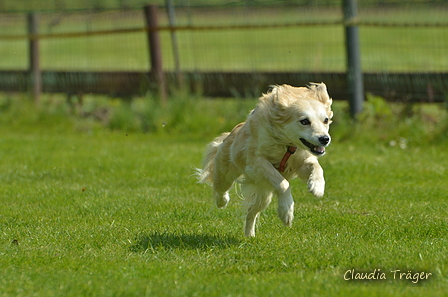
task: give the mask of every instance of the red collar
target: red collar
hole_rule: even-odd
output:
[[[290,156],[296,152],[297,148],[298,147],[288,146],[287,150],[282,159],[278,168],[277,168],[279,172],[284,172],[286,165],[287,162]]]

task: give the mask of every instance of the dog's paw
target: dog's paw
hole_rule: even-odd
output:
[[[278,213],[279,217],[281,220],[285,225],[286,226],[291,227],[294,216],[294,202],[293,202],[289,205],[279,205],[278,209]]]
[[[325,185],[325,181],[323,177],[314,177],[312,175],[308,181],[308,188],[310,192],[314,195],[319,198],[323,196],[324,195]]]
[[[225,208],[230,200],[230,198],[228,192],[226,192],[222,195],[215,193],[215,199],[217,207],[223,209],[221,208]]]

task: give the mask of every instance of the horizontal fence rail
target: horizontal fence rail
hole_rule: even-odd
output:
[[[420,27],[424,28],[433,27],[448,27],[448,22],[423,23],[417,22],[412,23],[410,22],[377,22],[354,20],[347,22],[343,20],[338,20],[336,21],[294,22],[278,24],[274,23],[268,24],[247,24],[225,25],[202,25],[170,26],[161,26],[154,28],[145,27],[109,30],[100,30],[84,32],[69,32],[63,33],[41,34],[34,35],[32,34],[10,35],[0,34],[0,41],[48,39],[69,38],[86,37],[116,34],[124,34],[155,31],[161,32],[166,31],[170,31],[174,32],[179,31],[208,31],[231,30],[281,28],[319,26],[350,25],[355,25],[365,27]]]
[[[186,87],[191,91],[214,97],[258,97],[262,92],[266,92],[269,85],[279,84],[304,85],[311,81],[325,82],[333,99],[338,100],[347,100],[347,89],[346,74],[342,72],[256,72],[182,72]],[[43,71],[42,75],[43,87],[43,92],[75,94],[105,94],[114,97],[122,97],[143,96],[149,91],[156,91],[155,79],[150,73],[138,72],[89,72]],[[445,102],[448,90],[448,73],[363,73],[365,90],[385,98],[390,101],[413,102]],[[0,89],[7,92],[27,92],[30,78],[27,71],[0,71]],[[173,72],[165,72],[168,85],[175,85],[177,81],[177,74]]]

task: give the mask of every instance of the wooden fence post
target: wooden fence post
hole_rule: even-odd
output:
[[[144,7],[145,18],[148,29],[148,39],[149,49],[151,68],[151,73],[156,81],[160,99],[163,105],[165,104],[167,95],[165,78],[162,66],[162,56],[160,39],[159,34],[157,30],[158,26],[157,17],[157,5],[148,5]]]
[[[30,84],[31,92],[36,104],[40,104],[40,96],[42,89],[42,75],[40,67],[39,56],[39,41],[37,37],[38,35],[38,18],[37,14],[33,13],[29,13],[27,17],[27,21],[29,38],[29,70]]]
[[[357,5],[356,0],[344,0],[343,3],[344,18],[345,24],[346,48],[347,58],[347,77],[349,94],[350,112],[352,117],[355,118],[357,114],[361,112],[363,108],[364,96],[363,74],[361,68],[361,58],[359,44],[359,36],[357,23],[355,23],[357,14]]]

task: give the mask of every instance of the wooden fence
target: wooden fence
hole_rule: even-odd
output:
[[[311,81],[319,82],[324,81],[327,85],[332,97],[337,100],[346,100],[350,97],[351,87],[350,74],[343,72],[232,72],[178,71],[165,72],[162,63],[162,55],[158,33],[162,30],[186,30],[198,28],[178,27],[159,27],[157,23],[157,14],[155,6],[146,6],[144,10],[146,21],[146,27],[140,30],[147,32],[150,51],[151,69],[147,72],[94,72],[44,71],[40,69],[39,56],[39,39],[46,36],[39,35],[38,18],[35,14],[30,14],[28,18],[29,64],[29,71],[0,71],[0,90],[11,92],[31,92],[38,102],[40,92],[61,92],[69,94],[85,94],[90,93],[124,97],[143,95],[149,92],[158,92],[160,99],[165,100],[170,86],[178,86],[178,76],[183,77],[183,86],[193,92],[197,92],[207,96],[236,97],[259,96],[261,92],[265,92],[269,85],[286,83],[294,85],[304,85]],[[425,102],[442,102],[448,99],[448,72],[428,73],[368,73],[364,72],[360,78],[365,92],[370,92],[384,97],[389,100],[396,101]],[[355,19],[348,19],[343,25],[352,27],[357,24]],[[95,34],[101,34],[106,32],[95,32]]]
[[[185,86],[188,90],[208,96],[223,97],[258,97],[262,92],[266,92],[268,85],[285,83],[293,85],[304,85],[311,81],[325,82],[333,99],[338,100],[347,100],[348,96],[346,72],[220,72],[181,72]],[[116,97],[123,97],[142,96],[150,92],[158,92],[157,82],[153,74],[142,72],[89,72],[43,71],[41,75],[43,92],[67,93],[68,95],[97,94],[104,94]],[[364,73],[363,77],[365,90],[385,98],[390,101],[417,102],[441,102],[446,101],[448,81],[448,73]],[[30,92],[30,76],[28,71],[0,71],[0,90],[8,92]],[[165,79],[167,86],[173,86],[177,84],[177,72],[164,72]]]

